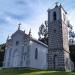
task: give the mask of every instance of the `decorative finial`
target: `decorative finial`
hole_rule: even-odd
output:
[[[25,29],[24,32],[25,34]]]
[[[8,34],[7,40],[9,40],[9,36]]]
[[[29,36],[31,36],[31,27],[29,31]]]
[[[19,23],[18,26],[18,30],[20,30],[21,23]]]
[[[56,6],[58,6],[59,2],[55,2]]]

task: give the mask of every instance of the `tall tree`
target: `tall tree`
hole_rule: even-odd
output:
[[[46,44],[48,44],[48,21],[44,21],[46,22],[43,24],[42,23],[40,27],[39,28],[39,33],[38,31],[39,39],[39,40]]]

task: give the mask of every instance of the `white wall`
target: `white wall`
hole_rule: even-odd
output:
[[[30,47],[31,45],[30,50],[31,48],[30,53],[30,67],[40,69],[47,69],[47,54],[48,48],[45,47],[33,41],[31,41],[30,45],[31,43]],[[35,59],[35,51],[37,47],[38,51],[38,59]]]
[[[21,65],[20,61],[21,61],[22,44],[24,40],[23,38],[25,36],[19,32],[17,32],[13,35],[13,37],[11,38],[12,41],[11,41],[11,44],[8,41],[7,44],[9,46],[5,52],[4,67],[20,67]],[[16,45],[16,41],[19,41],[19,44],[18,45]],[[7,65],[9,61],[9,65]],[[11,54],[9,53],[10,50]],[[11,59],[9,60],[9,58]],[[11,46],[10,45],[11,45]]]

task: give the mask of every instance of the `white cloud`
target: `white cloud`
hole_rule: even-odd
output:
[[[10,35],[17,30],[18,24],[20,21],[22,24],[21,28],[22,30],[26,30],[26,32],[27,34],[30,28],[32,29],[32,35],[34,38],[38,38],[38,29],[41,24],[44,23],[45,20],[47,20],[47,9],[50,8],[54,7],[55,4],[53,4],[57,1],[64,4],[66,8],[70,6],[67,5],[67,2],[68,4],[70,0],[65,1],[65,0],[64,1],[54,0],[0,0],[0,20],[1,18],[3,22],[3,19],[5,23],[1,24],[0,23],[0,28],[2,28],[1,32],[3,29],[4,34],[2,34],[4,35],[0,34],[0,37],[4,37],[2,38],[4,39],[0,38],[0,43],[3,42],[7,41],[5,40],[7,37],[9,33]],[[69,13],[70,20],[73,26],[74,24],[74,19],[75,21],[74,15],[75,11],[74,9],[69,11],[70,15]],[[75,30],[75,27],[74,28]]]
[[[73,31],[75,32],[75,16],[74,18],[75,14],[75,10],[70,10],[72,11],[69,11],[68,17],[70,21],[70,23],[71,23],[73,27]]]

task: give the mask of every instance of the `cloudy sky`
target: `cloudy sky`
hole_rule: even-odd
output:
[[[12,36],[10,35],[17,30],[18,24],[18,23],[22,23],[21,28],[21,29],[26,31],[27,34],[31,27],[32,32],[32,36],[35,38],[38,38],[38,29],[41,24],[44,23],[45,20],[47,20],[47,10],[48,8],[52,8],[56,5],[55,4],[56,1],[62,4],[65,9],[68,13],[69,19],[71,23],[74,27],[75,30],[75,24],[74,26],[75,18],[75,0],[0,0],[0,44],[3,43],[5,43],[8,35]]]

